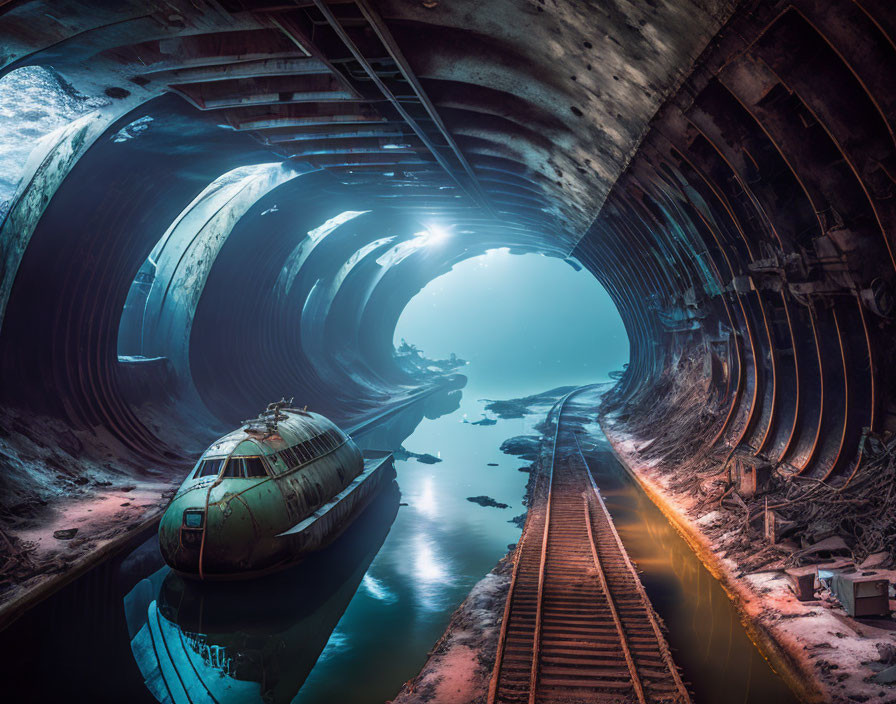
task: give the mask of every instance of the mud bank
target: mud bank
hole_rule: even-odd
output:
[[[452,616],[444,634],[429,653],[427,662],[417,677],[405,684],[391,704],[480,704],[486,701],[490,679],[494,666],[500,627],[500,620],[509,587],[513,564],[508,556],[501,560],[494,570],[477,583],[461,605]]]
[[[12,412],[4,409],[0,411],[0,466],[3,470],[0,482],[0,630],[8,625],[26,610],[125,546],[136,535],[156,523],[180,481],[185,468],[149,468],[138,465],[111,437],[87,431],[71,431],[56,419]]]
[[[49,521],[38,526],[3,534],[2,554],[6,564],[15,566],[15,574],[26,576],[7,586],[0,597],[0,631],[28,609],[130,544],[131,540],[157,524],[170,498],[176,490],[176,484],[161,482],[139,482],[128,486],[111,487],[106,491],[97,491],[87,497],[49,507]]]
[[[757,566],[757,554],[762,546],[752,544],[726,520],[726,515],[701,502],[674,481],[673,467],[659,458],[644,458],[643,453],[651,444],[651,438],[634,436],[618,427],[613,415],[602,418],[602,427],[619,460],[690,545],[707,568],[722,584],[737,608],[748,634],[766,658],[801,699],[807,702],[896,702],[896,686],[871,679],[893,663],[896,644],[896,622],[890,619],[851,619],[825,589],[817,601],[799,602],[792,592],[780,561]],[[878,570],[882,578],[894,579],[894,572]]]

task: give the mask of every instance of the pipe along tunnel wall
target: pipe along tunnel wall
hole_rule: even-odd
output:
[[[569,257],[592,272],[613,296],[629,333],[632,359],[606,404],[636,436],[661,429],[651,452],[673,460],[683,475],[722,465],[734,454],[772,463],[786,476],[811,477],[842,491],[880,467],[882,448],[893,432],[893,284],[896,271],[894,158],[896,11],[878,0],[657,4],[653,7],[557,2],[553,8],[496,2],[480,13],[468,1],[428,8],[391,3],[301,3],[287,12],[246,0],[207,5],[97,7],[86,0],[68,5],[69,25],[40,23],[41,2],[12,2],[0,7],[0,34],[10,39],[4,72],[28,65],[50,65],[76,90],[106,102],[43,143],[28,165],[1,229],[0,365],[9,444],[61,445],[71,457],[93,450],[128,459],[129,467],[181,465],[214,432],[286,392],[342,423],[422,384],[435,373],[395,358],[391,335],[403,306],[421,287],[457,262],[499,246]],[[20,456],[6,462],[3,516],[36,515],[54,495],[80,491],[77,470],[58,471],[59,460]],[[167,232],[170,245],[145,304],[138,354],[119,358],[122,315],[135,279]],[[849,538],[861,556],[895,533],[890,524]],[[452,227],[455,235],[438,247],[427,247],[427,221]],[[310,234],[348,209],[356,213],[316,240]],[[388,98],[411,95],[416,118]]]

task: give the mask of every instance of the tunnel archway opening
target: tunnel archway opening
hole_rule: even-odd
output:
[[[430,281],[404,308],[394,331],[395,349],[411,355],[415,348],[427,358],[442,359],[454,354],[469,363],[458,370],[469,377],[469,387],[497,398],[536,393],[555,387],[607,381],[629,361],[629,341],[620,316],[606,289],[589,273],[574,261],[533,253],[515,254],[505,246],[459,262],[448,272]]]
[[[108,99],[83,95],[64,79],[50,66],[35,65],[15,69],[0,77],[0,222],[4,218],[12,205],[14,197],[31,155],[40,140],[56,130],[63,128],[84,114],[103,105]]]

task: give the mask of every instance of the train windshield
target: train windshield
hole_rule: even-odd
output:
[[[267,476],[267,472],[263,460],[259,457],[248,457],[232,457],[229,461],[222,477],[235,478],[258,478]]]
[[[201,461],[193,477],[195,478],[218,475],[226,460],[226,458],[212,458]]]

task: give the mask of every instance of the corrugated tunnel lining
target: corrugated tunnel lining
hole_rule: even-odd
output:
[[[192,126],[194,143],[215,146],[216,153],[173,153],[154,164],[152,130],[117,155],[102,137],[142,115],[109,109],[106,127],[69,139],[71,177],[56,183],[45,171],[29,183],[50,202],[34,210],[27,184],[3,225],[4,315],[0,339],[7,402],[66,417],[77,427],[107,427],[132,450],[150,458],[172,456],[123,395],[115,346],[118,317],[136,271],[195,183],[170,174],[199,170],[208,183],[228,168],[281,155],[299,169],[324,169],[331,179],[303,192],[301,178],[276,187],[232,229],[203,289],[188,344],[202,402],[220,415],[264,401],[285,377],[323,406],[382,399],[407,379],[389,366],[390,329],[406,299],[453,262],[499,244],[562,255],[573,247],[615,180],[600,213],[573,253],[611,291],[631,339],[631,361],[616,396],[636,411],[646,395],[670,394],[669,374],[690,363],[714,412],[705,426],[677,429],[708,447],[724,443],[780,464],[789,471],[844,485],[860,467],[864,435],[889,431],[893,254],[894,11],[881,2],[792,3],[744,2],[702,55],[695,70],[644,131],[644,125],[724,18],[726,7],[665,2],[652,12],[576,2],[547,7],[495,2],[485,13],[460,2],[431,9],[386,3],[299,3],[294,10],[268,12],[259,4],[227,3],[222,12],[141,15],[136,4],[97,12],[87,1],[70,29],[28,22],[41,3],[10,4],[0,16],[0,32],[17,38],[6,68],[47,61],[84,90],[106,76],[105,95],[129,109],[170,90],[193,105],[185,111],[161,100],[147,104]],[[353,253],[385,236],[393,212],[407,219],[397,237],[406,242],[421,218],[437,215],[471,237],[438,259],[418,253],[388,271],[374,272],[377,250],[345,282],[366,292],[364,313],[320,286],[311,267],[298,274],[294,300],[273,297],[257,286],[233,286],[238,274],[253,282],[270,280],[290,249],[285,229],[258,248],[264,206],[307,203],[313,193],[320,223],[346,194],[373,213],[354,230],[347,226],[308,264],[337,272]],[[341,358],[328,348],[302,347],[302,313],[334,316],[313,332],[363,331],[374,352],[359,346]],[[224,307],[251,341],[235,358],[221,353],[219,316]],[[222,375],[233,377],[235,392],[216,399],[208,391]],[[348,382],[356,391],[335,397],[331,390]],[[670,40],[687,17],[689,32]]]
[[[710,394],[720,411],[701,435],[703,450],[723,442],[796,473],[844,486],[855,476],[863,457],[864,435],[891,431],[889,380],[893,273],[893,181],[888,175],[894,147],[891,81],[886,78],[894,61],[892,11],[867,3],[801,3],[743,8],[717,38],[682,91],[689,99],[670,101],[658,115],[633,164],[615,186],[596,225],[578,249],[580,257],[602,271],[634,340],[631,365],[618,390],[634,409],[644,406],[639,394],[698,348]],[[620,267],[600,267],[602,261],[615,261]]]
[[[12,208],[4,227],[3,367],[15,383],[5,390],[9,401],[68,418],[76,427],[104,427],[137,454],[167,460],[178,453],[136,408],[147,386],[176,417],[224,415],[268,401],[275,386],[298,385],[310,402],[339,417],[340,405],[377,404],[411,380],[393,367],[389,330],[405,302],[431,277],[491,245],[566,255],[636,145],[645,122],[676,83],[725,15],[724,6],[663,3],[652,9],[564,3],[553,10],[498,1],[484,14],[475,3],[455,3],[434,9],[363,2],[306,2],[273,10],[260,2],[225,3],[220,9],[122,3],[113,8],[80,1],[65,26],[36,21],[42,3],[11,4],[0,16],[0,30],[13,40],[4,70],[47,62],[77,89],[100,96],[109,105],[51,147]],[[231,285],[238,275],[262,282],[277,269],[278,247],[258,248],[239,228],[266,211],[250,207],[230,233],[210,219],[199,241],[226,238],[206,279],[183,279],[199,304],[190,316],[168,316],[154,365],[120,364],[113,349],[125,288],[176,211],[177,196],[192,191],[191,177],[205,178],[259,156],[263,150],[285,158],[295,170],[324,169],[331,181],[291,194],[289,181],[269,195],[322,206],[344,193],[387,218],[411,223],[438,216],[469,238],[438,260],[401,255],[367,287],[363,315],[302,270],[293,300]],[[367,350],[320,349],[320,335],[355,326]],[[221,332],[220,310],[228,310],[233,327],[247,332],[244,348],[212,342]],[[37,301],[63,313],[51,326],[31,332]],[[354,250],[350,239],[342,252],[324,252],[308,263],[329,268]],[[592,10],[617,31],[593,37],[585,18]],[[182,336],[191,360],[167,355],[167,339]],[[602,90],[629,105],[625,113],[610,114]],[[194,108],[178,108],[155,97],[170,91]],[[182,255],[186,267],[193,256],[208,261],[209,247]],[[324,316],[327,323],[306,329],[305,321]],[[373,230],[363,233],[360,244],[375,242]],[[687,19],[692,33],[674,32]],[[221,395],[221,378],[234,388]]]

